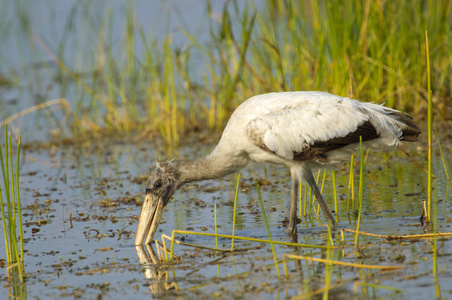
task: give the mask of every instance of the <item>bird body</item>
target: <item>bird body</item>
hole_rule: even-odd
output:
[[[416,141],[421,131],[410,117],[396,110],[379,105],[354,100],[322,92],[281,92],[253,96],[239,105],[228,121],[218,145],[207,157],[192,161],[170,160],[158,162],[156,169],[146,183],[146,195],[158,200],[161,187],[156,188],[155,183],[161,182],[165,192],[163,209],[174,191],[187,182],[218,178],[238,171],[250,162],[281,164],[289,167],[291,171],[292,187],[288,233],[296,233],[296,200],[298,196],[298,184],[301,178],[309,183],[329,223],[335,228],[335,222],[314,181],[311,170],[316,167],[334,164],[350,157],[349,152],[359,146],[360,135],[365,147],[382,145],[391,147],[398,145],[401,140]],[[143,229],[141,218],[136,243],[141,244],[148,228]],[[155,231],[156,227],[147,234],[146,243],[150,242]],[[143,205],[142,216],[145,209]]]
[[[323,92],[284,92],[266,94],[255,96],[242,103],[231,116],[218,145],[211,155],[221,156],[230,151],[234,152],[234,156],[245,155],[250,159],[257,162],[267,162],[279,164],[292,164],[295,154],[301,152],[317,142],[326,142],[333,139],[347,136],[350,132],[354,132],[367,121],[371,123],[378,135],[378,139],[373,138],[369,144],[378,144],[390,146],[396,146],[403,135],[403,129],[407,126],[400,117],[401,113],[383,106],[370,103],[365,103],[334,95]],[[351,144],[347,140],[345,146]],[[354,143],[360,142],[358,138]]]

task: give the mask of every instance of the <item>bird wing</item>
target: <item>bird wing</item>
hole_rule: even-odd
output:
[[[283,158],[292,160],[310,160],[316,158],[322,161],[326,159],[325,152],[332,151],[353,143],[358,143],[361,135],[365,141],[377,138],[379,134],[370,121],[368,115],[358,107],[360,103],[355,100],[328,95],[328,97],[312,100],[299,101],[298,103],[279,107],[279,109],[274,109],[250,121],[247,126],[247,136],[255,145],[264,150],[272,152]]]

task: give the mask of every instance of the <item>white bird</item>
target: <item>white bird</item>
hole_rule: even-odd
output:
[[[146,182],[146,193],[137,231],[135,245],[147,244],[151,242],[166,206],[174,192],[186,183],[196,181],[219,178],[231,173],[237,172],[251,161],[284,165],[290,168],[292,185],[288,227],[286,231],[293,234],[297,234],[297,209],[298,187],[300,179],[305,180],[311,187],[329,224],[335,229],[337,225],[313,178],[312,169],[349,159],[351,151],[359,146],[360,135],[365,147],[382,145],[395,146],[401,141],[415,142],[421,131],[410,117],[396,110],[379,105],[354,100],[322,92],[281,92],[254,96],[243,102],[234,112],[230,118],[218,144],[211,154],[206,157],[195,160],[170,160],[158,161],[155,169]]]

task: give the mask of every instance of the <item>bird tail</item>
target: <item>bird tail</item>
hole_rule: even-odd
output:
[[[416,124],[411,117],[399,111],[380,105],[369,103],[362,103],[360,109],[364,114],[368,115],[370,121],[376,129],[378,134],[380,134],[380,141],[389,146],[394,146],[398,145],[399,141],[403,141],[414,142],[418,140],[418,137],[421,132],[420,128]]]
[[[401,127],[402,133],[401,141],[416,142],[418,139],[419,134],[421,134],[421,130],[414,121],[412,117],[410,116],[394,110],[390,110],[389,112],[388,110],[388,115],[393,115],[396,120],[401,123],[405,125],[404,127]]]

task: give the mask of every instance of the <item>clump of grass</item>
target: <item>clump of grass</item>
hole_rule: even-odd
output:
[[[8,266],[12,269],[17,268],[20,282],[23,282],[23,276],[24,272],[23,268],[24,250],[20,200],[19,183],[19,169],[20,147],[20,135],[18,143],[15,166],[15,170],[13,160],[11,136],[7,129],[7,125],[5,123],[5,155],[0,145],[0,160],[2,169],[3,185],[3,190],[0,183],[0,201],[5,242],[5,249]],[[6,200],[7,211],[5,211],[3,200]],[[17,235],[19,235],[19,240],[17,240]]]
[[[438,1],[427,4],[417,1],[364,2],[357,0],[346,1],[334,0],[328,2],[296,1],[281,3],[269,0],[259,10],[248,2],[240,6],[237,1],[227,1],[219,14],[214,10],[210,0],[205,2],[208,36],[202,44],[196,36],[185,28],[177,29],[184,34],[183,46],[176,46],[170,29],[161,41],[154,37],[150,28],[143,28],[135,14],[135,7],[130,3],[123,15],[115,15],[107,4],[104,12],[90,10],[88,3],[75,3],[60,41],[43,42],[39,37],[30,34],[31,46],[40,45],[34,55],[49,57],[58,65],[57,75],[62,95],[73,100],[71,127],[72,133],[77,136],[109,132],[128,134],[135,131],[141,137],[148,133],[159,134],[168,145],[176,144],[185,131],[204,127],[221,130],[232,111],[246,98],[259,93],[293,90],[323,90],[342,95],[350,95],[351,90],[363,100],[380,103],[422,116],[426,109],[425,100],[428,93],[424,87],[428,79],[423,68],[423,43],[418,43],[425,27],[429,30],[431,44],[438,45],[433,49],[435,56],[431,58],[432,86],[435,91],[435,109],[439,118],[446,118],[448,91],[445,87],[452,79],[452,75],[449,71],[452,63],[443,57],[450,57],[452,51],[447,42],[452,39],[452,33],[449,29],[451,6],[447,1]],[[113,23],[123,23],[123,29],[113,34]],[[69,44],[76,44],[80,51],[69,53]],[[85,58],[82,65],[75,63],[80,60],[81,51]],[[88,26],[92,29],[81,31]],[[39,69],[35,77],[39,79]]]

